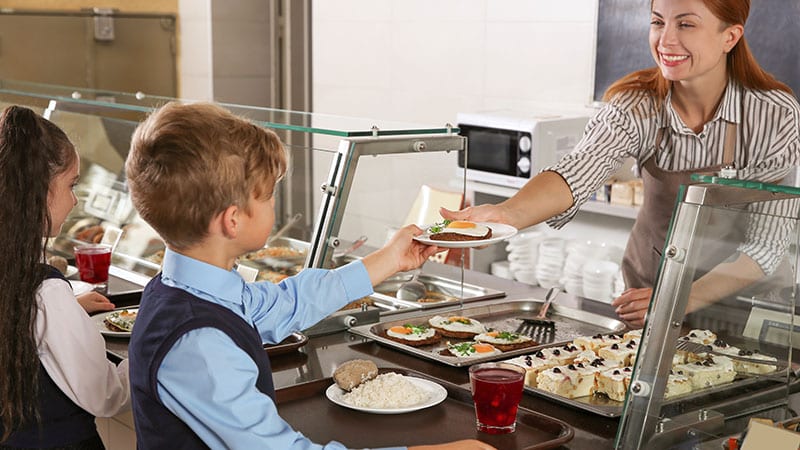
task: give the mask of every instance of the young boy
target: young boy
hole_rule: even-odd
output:
[[[372,293],[372,286],[396,272],[417,267],[438,250],[411,240],[422,231],[413,225],[403,228],[386,247],[336,270],[308,269],[276,285],[269,282],[245,283],[233,268],[237,257],[262,247],[274,223],[274,188],[288,167],[285,150],[275,134],[211,104],[182,105],[172,102],[156,111],[136,129],[126,165],[126,174],[133,201],[142,218],[159,233],[167,245],[161,271],[145,288],[129,349],[131,387],[138,448],[143,449],[201,448],[274,449],[320,449],[279,417],[276,407],[270,365],[261,342],[278,343],[297,329],[305,329],[351,301]],[[477,441],[463,441],[429,448],[492,448]],[[333,441],[323,448],[340,449],[344,446]]]

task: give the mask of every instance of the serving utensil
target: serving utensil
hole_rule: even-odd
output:
[[[551,287],[545,296],[545,301],[539,310],[538,314],[534,318],[524,317],[517,317],[517,319],[522,321],[517,331],[518,333],[525,334],[535,338],[542,338],[549,334],[554,334],[555,328],[555,322],[547,318],[547,313],[551,304],[560,292],[559,288]]]
[[[297,224],[302,217],[302,213],[297,213],[289,218],[285,224],[268,238],[267,243],[266,241],[267,246],[278,238],[282,236],[290,229],[296,224]]]
[[[427,292],[427,288],[425,284],[419,281],[418,282],[418,277],[421,272],[421,268],[416,270],[412,278],[408,281],[403,283],[398,289],[395,295],[396,298],[400,300],[411,301],[417,301],[425,296]]]
[[[787,368],[787,362],[778,360],[774,361],[748,357],[732,354],[725,353],[714,350],[712,346],[684,339],[679,339],[676,344],[676,349],[699,355],[704,354],[709,354],[723,356],[735,360],[756,364],[771,366],[776,366],[776,368],[781,370]]]

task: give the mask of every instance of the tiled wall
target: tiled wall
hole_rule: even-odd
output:
[[[457,112],[499,109],[526,111],[585,109],[592,99],[597,0],[338,0],[334,2],[321,0],[313,2],[313,110],[319,112],[441,125],[449,122],[455,124]],[[360,174],[362,184],[373,187],[359,197],[379,196],[385,201],[363,203],[348,209],[348,218],[355,224],[348,228],[355,234],[368,231],[380,238],[382,228],[401,226],[422,182],[452,189],[460,188],[455,155],[441,155],[421,163],[417,157],[395,158],[391,170],[373,170]],[[583,234],[586,229],[578,220],[568,227]],[[623,244],[627,229],[619,234]]]
[[[553,105],[584,106],[592,97],[595,21],[597,0],[338,0],[334,2],[321,0],[313,2],[313,87],[315,111],[439,124],[455,120],[456,112],[500,108],[532,110]]]

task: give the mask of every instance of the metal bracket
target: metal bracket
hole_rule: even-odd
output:
[[[337,187],[332,185],[325,184],[321,184],[320,188],[322,192],[332,196],[335,196],[337,191]]]
[[[701,409],[696,411],[680,415],[672,418],[663,419],[657,423],[655,433],[648,445],[649,448],[669,448],[677,444],[685,443],[688,441],[699,440],[704,436],[716,434],[723,429],[725,416],[717,411]]]
[[[97,41],[111,42],[115,39],[114,10],[109,8],[94,8],[93,11],[95,15],[93,18],[94,26],[94,39]]]

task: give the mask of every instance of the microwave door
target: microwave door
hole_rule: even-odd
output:
[[[518,176],[517,169],[517,151],[518,131],[464,125],[460,125],[461,135],[467,137],[468,145],[467,168],[476,171],[509,176]],[[459,166],[464,168],[464,156],[462,152],[459,156]]]

